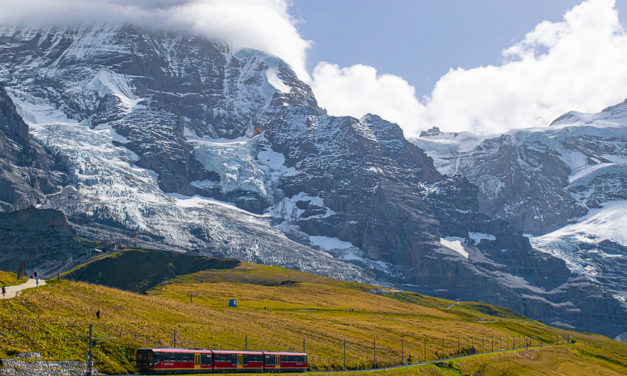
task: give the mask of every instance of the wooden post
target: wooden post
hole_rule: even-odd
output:
[[[245,351],[248,351],[248,339],[246,334],[245,337]]]
[[[306,339],[307,338],[303,337],[303,353],[306,353]]]
[[[92,356],[93,342],[93,336],[92,332],[93,328],[93,324],[89,323],[89,341],[88,345],[87,362],[87,370],[86,375],[88,376],[92,376],[92,368],[93,360]]]
[[[343,369],[346,370],[346,340],[344,340],[343,343]]]
[[[175,327],[173,334],[173,347],[176,348],[177,346],[177,331]]]

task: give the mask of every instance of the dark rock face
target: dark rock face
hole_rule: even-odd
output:
[[[58,191],[58,186],[66,180],[64,174],[59,171],[63,169],[63,161],[32,140],[30,136],[28,127],[17,113],[14,104],[4,88],[0,86],[0,210],[9,211],[26,207],[41,202],[43,195]]]
[[[34,122],[43,123],[27,104],[44,102],[69,119],[67,124],[46,124],[37,132],[44,141],[68,159],[71,185],[47,200],[45,205],[62,210],[81,231],[99,239],[118,230],[149,229],[158,246],[168,249],[196,249],[201,253],[282,265],[329,275],[377,282],[444,297],[487,301],[532,314],[534,318],[612,334],[625,324],[625,315],[607,315],[622,308],[599,285],[579,283],[560,259],[535,251],[517,228],[490,215],[501,215],[497,204],[492,205],[471,177],[442,176],[424,151],[406,140],[398,126],[371,114],[360,119],[328,116],[317,104],[311,90],[281,61],[258,51],[243,50],[234,54],[224,45],[195,37],[141,31],[133,27],[92,29],[6,30],[0,33],[0,44],[4,44],[0,77]],[[578,215],[576,207],[571,214],[569,195],[550,187],[564,183],[569,171],[550,151],[528,147],[524,152],[540,182],[519,172],[505,173],[501,178],[513,180],[509,193],[523,197],[510,211],[516,226],[537,213],[523,203],[533,198],[531,191],[546,188],[561,215]],[[485,145],[486,149],[504,150],[491,173],[512,165],[520,151],[506,137]],[[27,60],[51,74],[34,77],[31,69],[22,68]],[[603,313],[598,315],[584,301],[593,296]]]
[[[94,247],[101,246],[107,244],[90,243],[79,240],[75,231],[69,223],[62,212],[49,209],[37,209],[33,207],[8,213],[0,213],[0,244],[4,244],[0,253],[0,270],[15,270],[20,262],[25,261],[30,270],[36,269],[43,276],[52,275],[62,271],[87,258]]]

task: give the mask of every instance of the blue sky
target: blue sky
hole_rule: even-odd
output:
[[[501,51],[520,40],[542,20],[560,21],[568,9],[580,3],[576,0],[521,0],[517,1],[489,0],[448,0],[444,1],[406,0],[293,0],[291,14],[299,20],[296,25],[302,37],[313,42],[307,54],[307,68],[310,73],[318,62],[325,61],[344,66],[363,64],[375,67],[379,72],[400,75],[416,88],[416,95],[421,96],[430,94],[436,81],[451,68],[471,68],[483,65],[500,63],[502,59]],[[616,5],[624,26],[627,13],[627,0],[617,0]]]

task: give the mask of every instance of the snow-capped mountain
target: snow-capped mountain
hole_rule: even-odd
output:
[[[329,116],[318,106],[312,92],[283,61],[256,50],[232,51],[221,43],[184,35],[125,27],[52,28],[43,30],[4,28],[0,34],[0,79],[35,138],[65,162],[67,181],[57,183],[58,192],[42,193],[37,206],[61,210],[84,237],[122,241],[138,230],[152,246],[179,251],[192,251],[290,267],[347,279],[376,282],[443,297],[480,300],[510,307],[521,313],[547,322],[615,335],[625,332],[625,309],[596,281],[572,274],[562,259],[533,249],[527,238],[506,222],[482,213],[477,187],[461,176],[443,177],[425,152],[405,139],[400,127],[371,114],[360,119]]]
[[[594,114],[570,112],[558,118],[548,127],[517,130],[498,136],[479,137],[471,135],[442,132],[434,128],[412,141],[430,155],[439,171],[448,174],[461,174],[478,186],[481,211],[509,222],[528,233],[534,248],[563,259],[571,271],[599,283],[611,291],[617,300],[627,305],[627,101]]]

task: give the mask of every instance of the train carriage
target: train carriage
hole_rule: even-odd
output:
[[[213,350],[214,362],[214,372],[232,372],[236,371],[247,372],[264,372],[264,361],[263,352],[245,351],[235,351]]]
[[[307,353],[279,352],[263,352],[264,356],[264,364],[265,372],[303,372],[307,370]]]
[[[211,373],[213,370],[213,355],[211,350],[181,349],[174,349],[156,348],[154,349],[139,349],[137,352],[137,367],[143,372],[148,372],[154,374],[174,374],[197,373]]]

